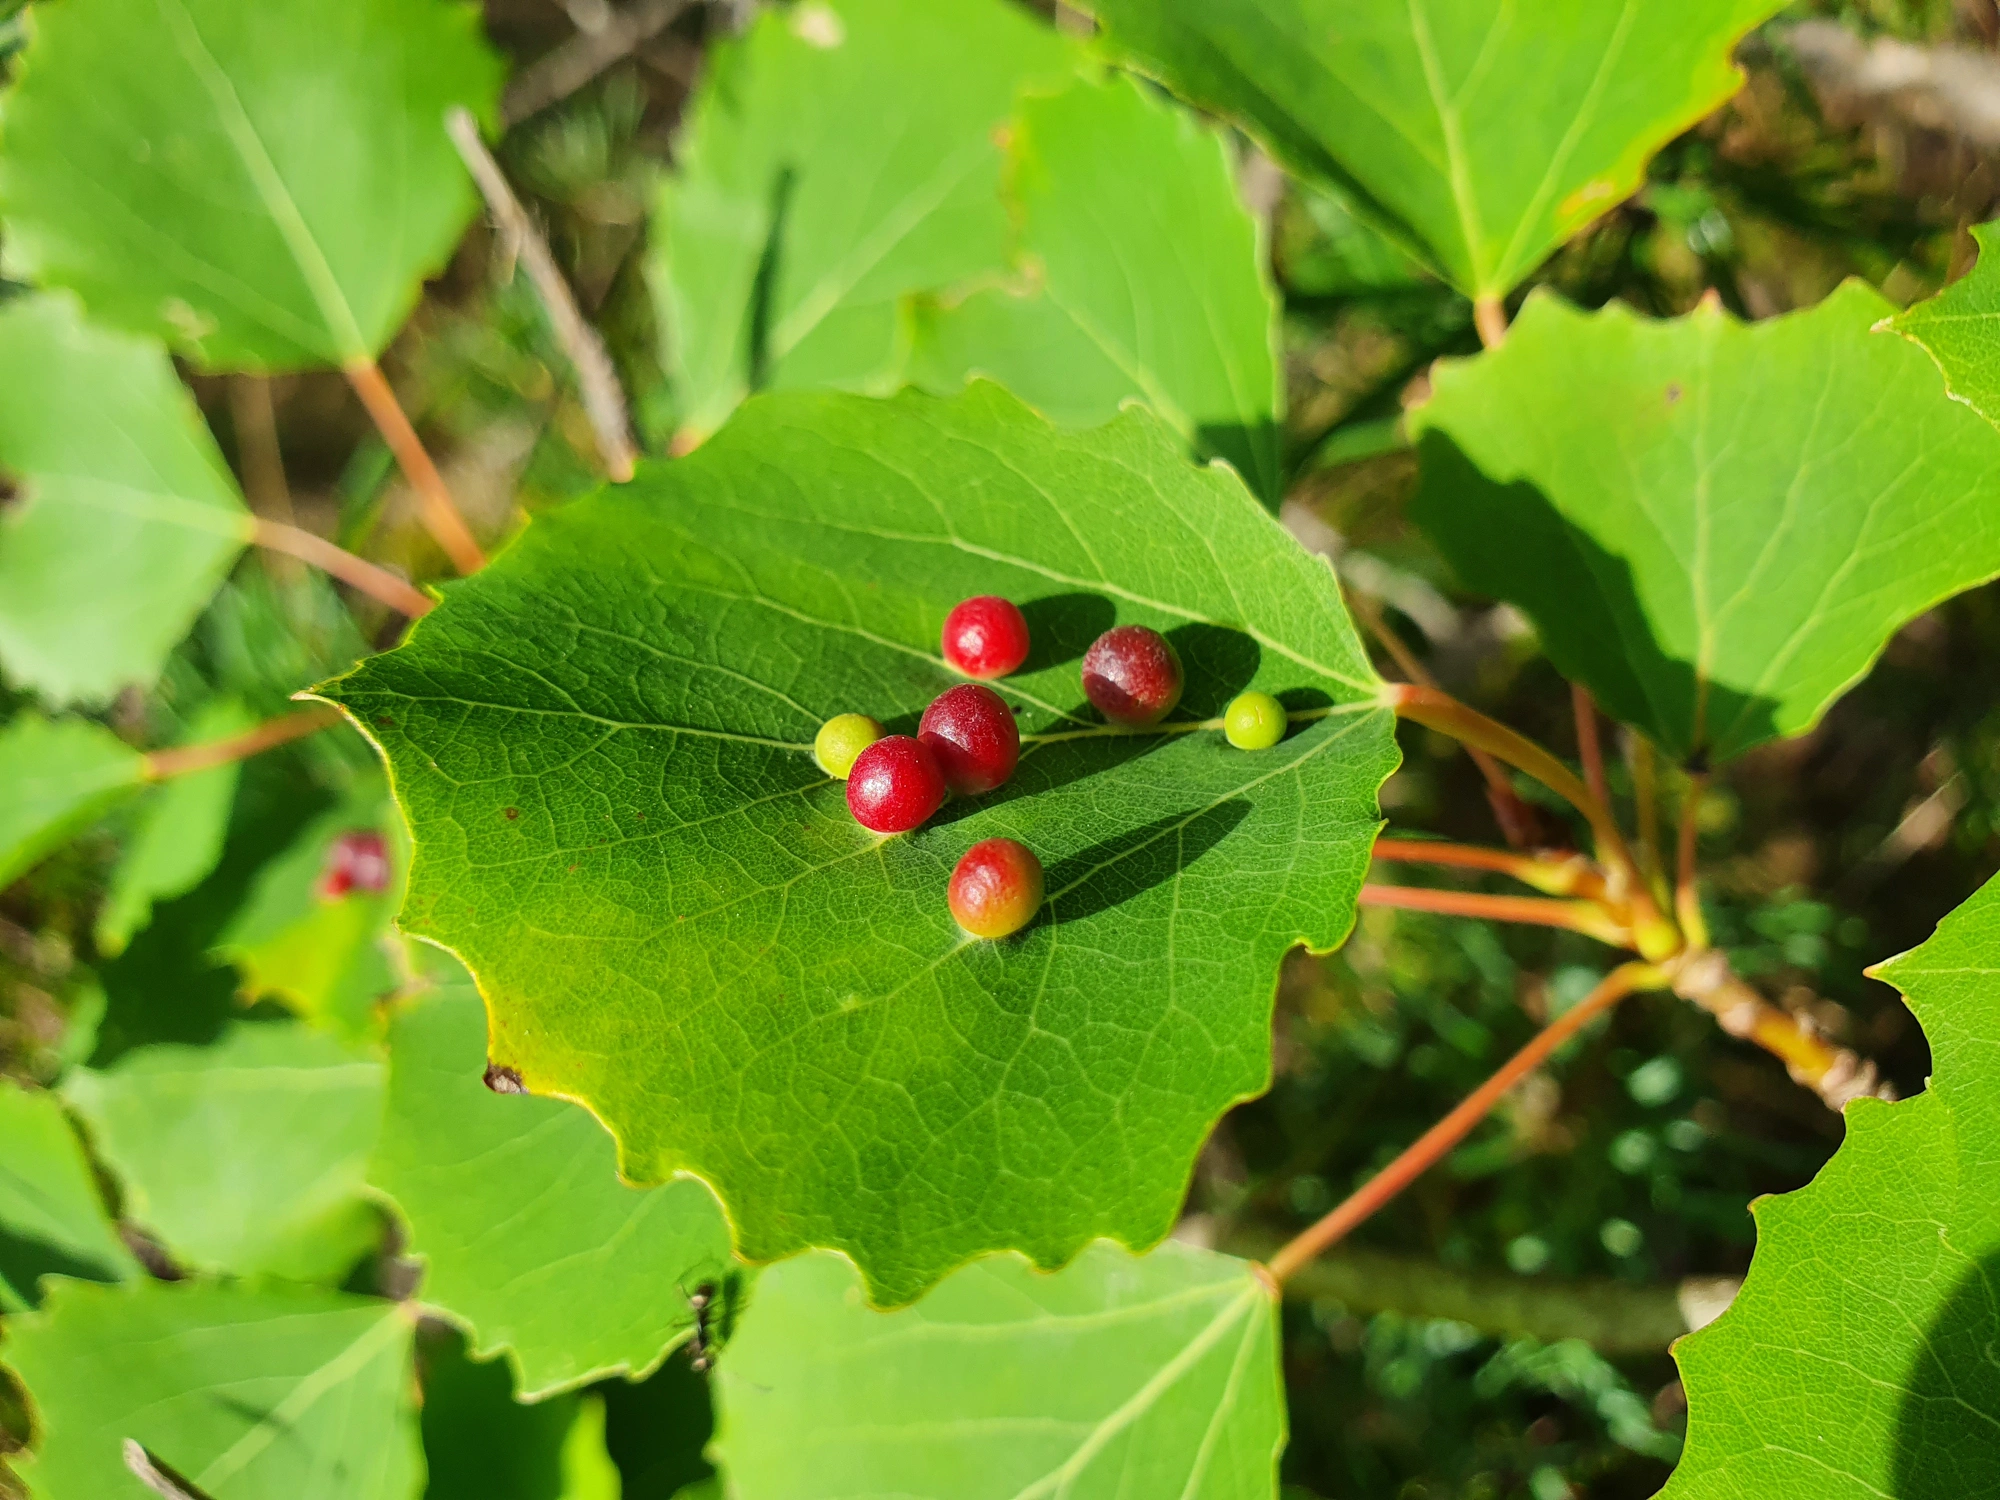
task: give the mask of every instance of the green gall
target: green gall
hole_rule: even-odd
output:
[[[1276,745],[1284,736],[1289,721],[1283,705],[1271,695],[1255,691],[1245,691],[1229,702],[1223,717],[1224,733],[1230,744],[1243,750],[1262,750]]]
[[[824,772],[835,779],[846,780],[859,754],[884,736],[883,726],[871,717],[856,713],[842,713],[826,721],[814,737],[813,754],[815,761]]]

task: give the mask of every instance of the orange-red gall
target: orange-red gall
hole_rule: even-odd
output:
[[[949,881],[948,903],[955,922],[973,938],[1002,939],[1026,927],[1044,902],[1044,871],[1037,857],[1020,842],[1007,838],[990,838],[973,845],[959,861]]]

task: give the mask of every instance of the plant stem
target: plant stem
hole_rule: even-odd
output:
[[[1681,804],[1677,844],[1675,904],[1676,918],[1690,946],[1697,950],[1708,946],[1707,928],[1701,912],[1697,886],[1697,819],[1700,802],[1706,786],[1706,777],[1693,776],[1685,790]]]
[[[1783,1061],[1793,1080],[1816,1091],[1829,1108],[1839,1111],[1851,1099],[1865,1095],[1887,1096],[1873,1065],[1850,1050],[1827,1043],[1809,1021],[1768,1004],[1756,991],[1735,975],[1721,951],[1710,949],[1692,956],[1675,969],[1673,991],[1710,1011],[1726,1033],[1759,1045]]]
[[[1631,945],[1631,933],[1595,902],[1580,900],[1561,900],[1366,883],[1359,892],[1358,903],[1363,906],[1385,907],[1559,928],[1574,931],[1620,948]]]
[[[584,408],[609,476],[621,484],[633,478],[637,457],[623,390],[601,337],[585,318],[545,239],[538,231],[480,136],[479,125],[469,110],[457,106],[447,114],[446,128],[502,232],[514,245],[548,316],[552,330],[576,372]]]
[[[1503,300],[1497,297],[1487,296],[1474,299],[1473,306],[1474,322],[1483,347],[1490,350],[1498,348],[1505,341],[1509,326]]]
[[[143,759],[141,775],[145,781],[156,782],[241,760],[325,728],[341,720],[338,710],[323,705],[302,710],[265,723],[243,733],[217,741],[148,753]]]
[[[425,448],[377,363],[371,359],[359,359],[342,367],[345,374],[417,494],[422,522],[462,575],[482,568],[487,560],[460,513],[440,472]]]
[[[1536,814],[1519,797],[1499,763],[1483,749],[1460,742],[1486,781],[1488,798],[1503,835],[1512,848],[1530,848],[1542,842]],[[1412,683],[1438,691],[1438,681],[1387,624],[1375,600],[1350,586],[1344,592],[1349,607]]]
[[[249,539],[255,545],[305,561],[406,616],[417,619],[434,608],[434,601],[397,575],[297,526],[255,517]]]
[[[1390,686],[1386,700],[1396,713],[1494,755],[1550,788],[1579,810],[1589,822],[1602,855],[1630,867],[1631,861],[1623,839],[1605,806],[1557,758],[1525,737],[1433,687],[1404,684]]]
[[[1571,684],[1571,692],[1578,744],[1579,761],[1583,770],[1585,783],[1598,804],[1608,809],[1611,802],[1603,761],[1596,710],[1589,691],[1579,684]]]
[[[1602,881],[1581,855],[1549,857],[1438,841],[1377,839],[1373,855],[1379,860],[1491,871],[1515,879],[1549,895],[1595,897],[1602,893]]]
[[[1632,991],[1667,987],[1667,975],[1653,964],[1625,963],[1605,977],[1587,997],[1553,1021],[1458,1106],[1336,1208],[1283,1247],[1267,1264],[1270,1275],[1281,1284],[1381,1208],[1461,1141],[1509,1091],[1580,1030]]]
[[[1628,761],[1632,776],[1637,819],[1638,856],[1643,873],[1650,879],[1658,872],[1660,865],[1659,821],[1654,756],[1651,741],[1636,731],[1629,731],[1627,742]]]

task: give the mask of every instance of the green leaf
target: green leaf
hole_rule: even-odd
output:
[[[1230,151],[1218,133],[1127,80],[1084,69],[1078,49],[998,0],[838,0],[767,14],[738,47],[725,50],[692,109],[678,175],[665,185],[654,272],[684,413],[683,445],[709,434],[752,388],[831,386],[883,395],[910,381],[947,394],[978,373],[1000,380],[1060,423],[1103,423],[1128,399],[1149,401],[1201,454],[1227,457],[1270,502],[1281,488],[1277,425],[1282,396],[1259,228],[1238,197]]]
[[[251,520],[196,405],[156,342],[87,326],[68,297],[28,296],[0,305],[0,473],[10,475],[22,494],[0,514],[0,664],[12,680],[56,703],[107,701],[128,684],[149,686],[248,541]]]
[[[261,1500],[281,1496],[340,1496],[342,1500],[409,1500],[422,1482],[410,1354],[411,1318],[396,1304],[308,1288],[141,1282],[120,1289],[57,1280],[40,1313],[9,1320],[5,1357],[27,1387],[37,1419],[36,1447],[18,1464],[39,1500],[101,1500],[146,1494],[125,1463],[128,1439],[212,1500]]]
[[[715,429],[754,386],[894,385],[899,300],[904,294],[1004,268],[1011,230],[1000,194],[1003,154],[997,138],[1022,83],[1038,77],[1060,82],[1079,56],[1075,47],[1017,7],[994,0],[814,0],[762,16],[740,41],[720,46],[709,58],[709,76],[690,106],[676,155],[678,171],[662,185],[653,275],[688,434],[700,438]]]
[[[1937,295],[1885,320],[1887,327],[1911,339],[1930,354],[1942,372],[1950,395],[2000,425],[2000,250],[2000,222],[1973,227],[1970,231],[1980,251],[1972,270]]]
[[[468,1360],[456,1334],[444,1339],[424,1338],[419,1346],[423,1401],[421,1420],[427,1472],[424,1500],[620,1500],[620,1475],[605,1449],[605,1405],[601,1395],[568,1395],[525,1404],[515,1399],[507,1365]]]
[[[1924,1094],[1893,1105],[1865,1097],[1848,1105],[1842,1147],[1808,1188],[1755,1203],[1759,1245],[1743,1288],[1723,1318],[1674,1346],[1690,1402],[1686,1455],[1665,1494],[1675,1500],[1753,1495],[1771,1500],[1952,1500],[1989,1491],[2000,1466],[2000,1304],[1992,1291],[2000,1277],[2000,1069],[2000,882],[1992,882],[1942,922],[1928,943],[1870,972],[1903,990],[1930,1043],[1934,1073]]]
[[[929,388],[949,392],[975,373],[995,378],[1062,425],[1087,426],[1110,420],[1124,400],[1141,396],[1201,452],[1228,458],[1256,492],[1274,504],[1282,488],[1277,421],[1284,400],[1274,348],[1275,305],[1260,271],[1266,259],[1256,222],[1240,203],[1230,149],[1218,132],[1127,78],[1078,83],[1051,97],[1025,97],[1009,134],[1009,188],[1022,226],[1016,256],[1024,285],[981,289],[961,299],[950,294],[917,329],[911,374]]]
[[[1114,46],[1130,53],[1190,99],[1238,118],[1292,169],[1340,189],[1471,297],[1503,297],[1567,239],[1638,189],[1651,153],[1734,95],[1742,80],[1729,55],[1745,32],[1781,8],[1781,0],[1687,0],[1670,6],[1637,0],[1545,0],[1538,4],[1496,6],[1493,0],[1258,0],[1220,5],[1204,0],[1089,0]]]
[[[1171,1243],[1141,1258],[1099,1242],[1057,1276],[1039,1274],[1015,1256],[993,1258],[962,1268],[910,1308],[883,1314],[864,1305],[852,1266],[831,1254],[808,1255],[765,1271],[718,1366],[718,1430],[714,1446],[732,1494],[744,1500],[795,1500],[834,1495],[959,1500],[1179,1496],[1186,1500],[1273,1500],[1285,1427],[1275,1298],[1246,1261]]]
[[[243,999],[273,998],[319,1028],[353,1043],[379,1037],[382,1027],[380,1003],[402,985],[410,966],[400,937],[393,930],[393,916],[401,899],[407,864],[399,819],[394,818],[385,781],[373,773],[358,780],[340,803],[308,824],[285,851],[259,870],[247,900],[216,940],[215,954],[239,968]],[[377,838],[391,865],[386,885],[372,891],[357,885],[341,893],[328,888],[328,875],[338,862],[342,842]]]
[[[106,955],[117,955],[150,920],[155,902],[181,895],[197,886],[215,867],[221,856],[241,767],[234,761],[174,778],[153,793],[141,809],[134,831],[117,865],[94,928],[97,947]],[[256,721],[234,700],[215,700],[196,714],[186,739],[190,744],[219,739],[248,730]]]
[[[97,319],[168,340],[206,369],[286,370],[367,360],[383,348],[462,232],[476,200],[442,121],[455,105],[491,117],[501,66],[480,38],[474,8],[438,0],[289,0],[278,6],[230,0],[94,0],[35,12],[35,35],[7,101],[0,181],[9,268],[21,277],[76,290]]]
[[[82,719],[49,720],[29,710],[0,730],[0,786],[8,789],[0,801],[0,889],[4,887],[142,787],[145,758],[97,724]]]
[[[706,1187],[688,1179],[643,1191],[618,1182],[613,1141],[589,1113],[568,1102],[494,1093],[481,1080],[487,1064],[485,1010],[471,981],[463,977],[400,1008],[391,1025],[387,1119],[368,1179],[395,1202],[410,1226],[409,1252],[426,1262],[420,1299],[471,1330],[476,1357],[508,1352],[523,1398],[534,1399],[611,1373],[641,1376],[690,1334],[694,1319],[686,1294],[730,1267],[729,1230]]]
[[[88,1126],[100,1157],[124,1185],[126,1215],[154,1233],[178,1263],[195,1269],[337,1282],[379,1238],[380,1219],[363,1186],[363,1167],[381,1128],[383,1068],[300,1023],[235,1023],[213,1047],[162,1045],[133,1050],[105,1071],[73,1070],[61,1090]]]
[[[458,585],[401,645],[326,689],[386,751],[417,848],[403,927],[464,957],[489,1001],[494,1061],[519,1068],[531,1090],[584,1100],[620,1138],[622,1171],[641,1182],[691,1170],[717,1187],[747,1258],[766,1261],[816,1243],[851,1251],[877,1297],[907,1301],[964,1258],[1013,1247],[1052,1267],[1100,1234],[1147,1246],[1173,1224],[1194,1154],[1222,1110],[1266,1086],[1274,972],[1293,944],[1327,950],[1346,936],[1377,823],[1375,792],[1396,761],[1391,721],[1325,561],[1302,550],[1227,471],[1190,467],[1172,433],[1141,408],[1094,432],[1059,432],[994,386],[980,383],[955,400],[796,394],[760,398],[693,455],[538,520],[492,567]],[[1039,645],[1026,670],[1001,685],[1034,742],[1005,790],[889,841],[862,830],[808,752],[821,720],[851,709],[905,730],[952,678],[935,653],[945,614],[977,592],[1021,600]],[[1271,752],[1235,752],[1215,732],[1107,736],[1082,704],[1077,658],[1115,620],[1167,629],[1189,668],[1183,720],[1201,720],[1252,683],[1312,716]],[[1001,833],[1027,842],[1048,869],[1049,908],[1021,937],[992,945],[963,938],[943,901],[950,868],[972,842]]]
[[[1939,393],[1935,373],[1915,348],[1869,331],[1888,306],[1866,286],[1849,282],[1815,309],[1746,326],[1712,307],[1663,323],[1616,306],[1586,315],[1547,295],[1532,296],[1503,347],[1469,361],[1442,361],[1433,372],[1434,397],[1411,416],[1424,474],[1413,513],[1470,587],[1516,604],[1534,621],[1550,659],[1612,713],[1678,756],[1730,757],[1766,739],[1803,732],[1862,675],[1902,623],[2000,570],[2000,518],[1991,501],[2000,473],[2000,434]]]
[[[10,1080],[0,1079],[0,1310],[17,1310],[37,1299],[39,1277],[52,1273],[95,1279],[122,1279],[139,1274],[136,1263],[113,1229],[86,1156],[57,1097],[24,1089]]]

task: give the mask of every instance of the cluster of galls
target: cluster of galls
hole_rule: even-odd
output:
[[[1013,713],[998,693],[976,681],[950,688],[934,699],[921,718],[916,736],[886,735],[877,720],[849,712],[826,721],[815,738],[814,758],[829,775],[846,780],[847,805],[859,823],[877,833],[892,834],[915,830],[939,808],[948,792],[976,796],[1004,785],[1019,763],[1020,735]],[[1103,632],[1084,655],[1081,680],[1086,697],[1113,724],[1138,729],[1155,726],[1179,703],[1184,684],[1183,666],[1171,643],[1150,628],[1128,624]],[[948,902],[955,921],[973,937],[997,939],[1027,926],[1042,903],[1045,879],[1038,857],[1015,839],[991,838],[974,845],[959,861],[949,883]],[[1024,664],[1031,646],[1027,622],[1013,602],[994,596],[977,596],[954,607],[943,628],[942,653],[948,665],[974,679],[995,681]],[[1238,748],[1261,749],[1277,743],[1286,729],[1286,711],[1273,697],[1251,691],[1233,700],[1224,716],[1224,733]]]

